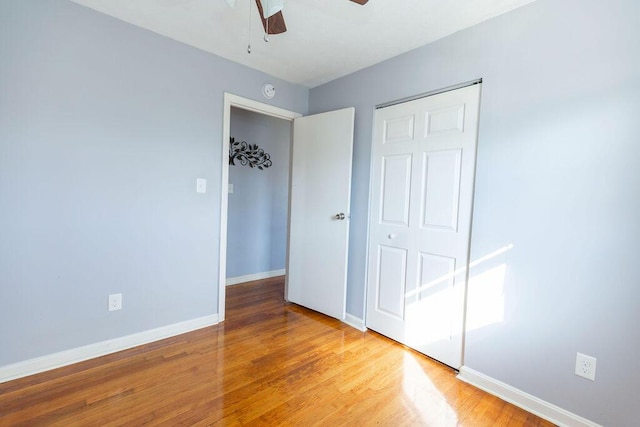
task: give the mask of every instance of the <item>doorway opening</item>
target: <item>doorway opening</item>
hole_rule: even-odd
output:
[[[285,275],[289,189],[289,173],[292,125],[290,121],[239,108],[231,107],[230,135],[233,142],[231,149],[236,154],[229,168],[228,201],[226,286]]]
[[[279,154],[286,152],[286,167],[282,169],[282,163],[279,164],[279,172],[286,175],[285,190],[276,192],[279,199],[284,196],[284,201],[278,200],[273,214],[281,215],[284,203],[284,213],[288,212],[288,196],[290,169],[291,126],[293,119],[301,116],[300,114],[230,94],[224,93],[222,161],[219,263],[219,282],[218,305],[219,321],[225,320],[225,305],[227,276],[234,277],[238,280],[251,279],[251,275],[266,272],[251,271],[271,264],[270,256],[271,236],[267,229],[256,238],[260,247],[258,256],[248,262],[254,254],[245,251],[240,260],[237,255],[242,253],[243,244],[235,238],[246,238],[253,234],[257,213],[252,211],[261,209],[260,203],[265,203],[264,194],[269,185],[269,178],[275,178],[269,169],[247,171],[256,173],[251,176],[238,172],[239,168],[251,168],[247,166],[234,166],[233,174],[235,182],[230,181],[229,153],[230,137],[262,146],[270,144],[259,135],[282,134],[288,128],[288,147],[272,145]],[[280,247],[272,265],[277,265],[279,259],[286,257],[286,248],[288,215],[284,218],[275,218],[275,227],[285,228],[278,233],[274,240],[284,239],[284,247]],[[268,215],[260,215],[260,220],[262,226],[271,221],[272,213]],[[261,133],[260,127],[270,124],[276,124],[274,129]],[[231,242],[233,249],[233,259],[229,259],[228,246]],[[230,220],[230,196],[235,197],[231,202],[234,218]],[[248,207],[247,203],[251,202],[252,196],[257,199],[255,205]],[[279,183],[282,177],[271,179],[272,183]],[[229,183],[233,184],[233,193],[229,194]],[[252,188],[251,184],[258,185],[260,188]],[[284,157],[274,160],[281,162]],[[260,137],[260,141],[250,140]],[[265,270],[270,273],[276,270]],[[270,173],[268,178],[265,172]],[[263,173],[262,177],[256,175]]]

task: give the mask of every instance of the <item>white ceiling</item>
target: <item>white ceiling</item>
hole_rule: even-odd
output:
[[[71,0],[78,3],[138,26],[264,72],[287,81],[309,87],[314,87],[405,52],[529,3],[535,0],[371,0],[364,6],[345,0],[286,0],[283,12],[288,31],[279,35],[271,35],[269,43],[263,42],[263,31],[254,0],[239,0],[233,9],[223,0]],[[246,53],[250,36],[252,49],[251,54]]]

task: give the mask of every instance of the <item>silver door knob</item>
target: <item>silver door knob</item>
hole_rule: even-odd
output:
[[[336,214],[334,218],[338,220],[344,220],[345,218],[345,214],[343,213],[340,213]]]
[[[388,239],[393,239],[398,235],[394,233],[390,233],[389,235],[388,233]]]

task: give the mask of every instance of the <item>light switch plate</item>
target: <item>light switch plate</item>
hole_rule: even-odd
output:
[[[234,185],[232,184],[228,184],[228,192],[229,194],[233,194],[234,192]]]
[[[206,179],[202,178],[197,178],[197,186],[196,191],[199,193],[206,193]]]

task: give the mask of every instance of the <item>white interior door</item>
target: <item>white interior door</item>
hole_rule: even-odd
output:
[[[354,115],[354,107],[295,119],[293,129],[290,215],[286,295],[287,300],[339,319],[345,318],[347,261]]]
[[[376,110],[374,134],[367,307],[366,326],[455,368],[461,367],[464,300],[466,285],[475,167],[480,84],[471,86]]]

